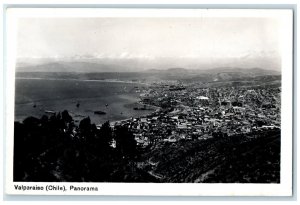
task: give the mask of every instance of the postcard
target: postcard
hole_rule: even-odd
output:
[[[5,190],[6,194],[31,195],[125,195],[148,196],[292,196],[293,99],[293,9],[165,9],[51,8],[8,8],[6,12],[5,123],[6,172]]]

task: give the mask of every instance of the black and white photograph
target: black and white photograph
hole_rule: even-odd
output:
[[[125,11],[107,12],[99,9],[85,15],[62,15],[54,9],[44,13],[41,8],[36,15],[21,15],[15,18],[13,56],[13,71],[12,116],[11,157],[13,190],[45,190],[64,191],[98,192],[102,184],[165,185],[179,184],[220,185],[279,185],[291,178],[291,172],[283,176],[290,167],[283,169],[283,156],[290,148],[283,146],[283,140],[288,140],[287,146],[291,141],[290,131],[283,130],[283,121],[290,127],[291,121],[284,120],[284,115],[289,116],[291,98],[284,96],[290,85],[283,76],[284,72],[292,73],[291,43],[292,39],[292,12],[288,10],[197,10]],[[54,186],[39,186],[40,181]]]

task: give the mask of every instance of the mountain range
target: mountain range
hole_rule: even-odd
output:
[[[141,62],[134,60],[129,59],[121,62],[116,60],[104,61],[95,60],[83,61],[59,61],[35,60],[24,62],[18,62],[16,66],[16,71],[19,72],[80,72],[85,73],[118,72],[139,72],[167,74],[179,74],[190,75],[202,73],[226,73],[226,75],[230,75],[230,73],[234,73],[238,72],[244,74],[257,76],[258,75],[278,75],[281,73],[279,71],[273,70],[270,68],[265,69],[259,68],[253,68],[231,67],[220,67],[210,68],[203,66],[189,68],[179,67],[164,67],[163,68],[154,65],[155,69],[148,69],[149,65],[145,61],[145,65]]]

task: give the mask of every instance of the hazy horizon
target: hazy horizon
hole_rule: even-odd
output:
[[[259,67],[254,65],[249,67],[249,64],[247,67],[237,63],[234,64],[222,63],[222,61],[218,61],[218,63],[212,64],[204,64],[191,62],[185,63],[187,62],[176,63],[178,64],[155,62],[156,63],[148,62],[142,62],[138,60],[132,59],[129,60],[109,59],[47,59],[17,59],[16,70],[18,72],[142,72],[152,70],[167,70],[176,68],[194,71],[200,70],[211,70],[223,68],[228,69],[240,69],[242,70],[259,69],[271,71],[281,72],[281,70],[275,69],[272,67]]]

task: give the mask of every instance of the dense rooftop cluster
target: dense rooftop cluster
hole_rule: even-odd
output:
[[[143,117],[130,119],[119,122],[116,124],[127,126],[135,135],[137,141],[141,144],[147,145],[156,141],[162,141],[175,142],[181,139],[207,139],[216,136],[230,136],[249,133],[255,131],[280,128],[280,97],[281,92],[280,88],[257,87],[259,88],[239,87],[202,88],[194,84],[188,86],[180,84],[176,85],[160,84],[156,84],[146,90],[141,95],[141,103],[159,107],[156,111],[149,115]]]

